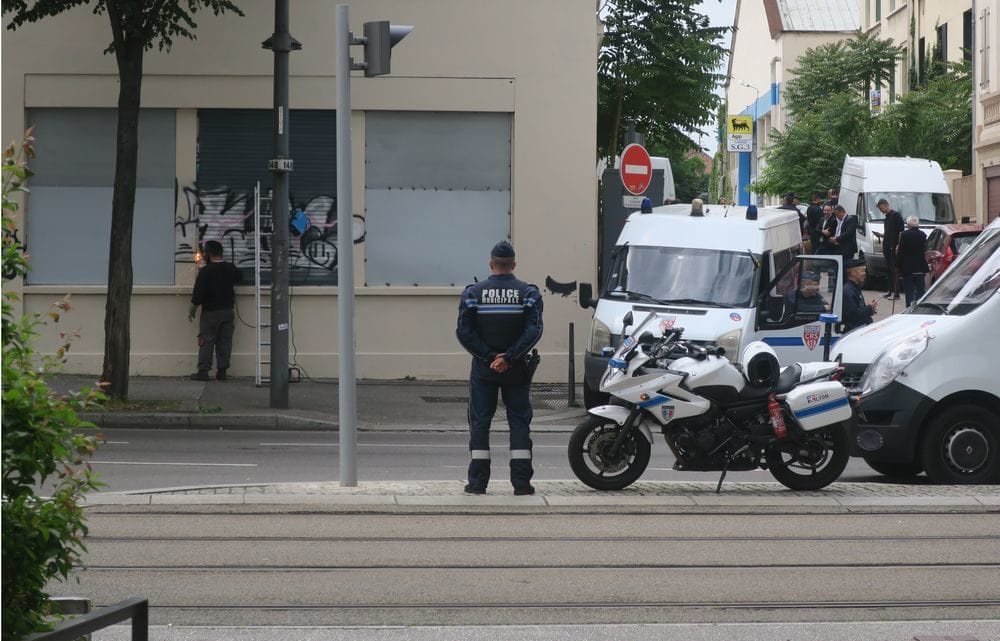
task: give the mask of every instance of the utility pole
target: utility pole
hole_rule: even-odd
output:
[[[413,27],[390,25],[388,21],[369,22],[364,24],[364,38],[355,38],[350,30],[348,5],[338,5],[336,9],[336,93],[337,232],[338,308],[339,336],[339,416],[340,482],[342,486],[353,487],[357,485],[356,370],[355,372],[353,228],[350,71],[363,69],[368,77],[389,74],[391,48],[410,31]],[[364,45],[365,63],[355,64],[350,55],[350,45]]]
[[[289,149],[289,51],[301,49],[301,45],[289,34],[289,0],[275,0],[275,26],[273,35],[261,44],[263,48],[272,50],[274,54],[274,115],[273,128],[274,136],[273,157],[269,162],[269,169],[273,174],[271,261],[271,306],[269,387],[271,408],[284,409],[289,407],[289,370],[288,365],[289,341],[289,175],[293,167]]]

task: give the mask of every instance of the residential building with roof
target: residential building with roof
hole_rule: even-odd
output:
[[[800,56],[808,49],[849,38],[857,34],[861,23],[858,0],[737,0],[726,84],[726,100],[729,107],[728,114],[752,115],[754,146],[752,152],[734,152],[723,154],[730,193],[721,195],[741,205],[764,200],[749,192],[748,187],[760,173],[764,165],[763,155],[772,129],[783,130],[787,116],[781,101],[782,86],[793,76]],[[726,140],[721,140],[720,147],[725,148]]]

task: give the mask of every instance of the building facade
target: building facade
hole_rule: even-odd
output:
[[[974,147],[973,164],[975,175],[974,192],[977,212],[980,221],[989,222],[1000,216],[1000,48],[1000,0],[974,0],[975,37],[973,51],[974,68],[973,135]]]
[[[369,0],[351,5],[352,32],[360,35],[364,21],[386,19],[415,28],[393,51],[391,76],[351,78],[357,373],[362,378],[464,378],[469,358],[454,338],[459,295],[464,285],[488,275],[489,248],[507,238],[517,247],[518,275],[544,289],[546,326],[539,380],[565,380],[569,322],[586,332],[590,317],[577,303],[574,282],[593,279],[596,271],[596,72],[600,26],[593,3],[570,0],[495,2],[488,0]],[[133,259],[135,283],[132,299],[131,374],[176,375],[194,371],[197,327],[186,320],[198,248],[206,240],[219,240],[251,281],[256,243],[253,224],[255,186],[267,193],[272,142],[273,54],[260,45],[275,30],[272,0],[238,0],[245,16],[197,14],[196,41],[177,38],[170,52],[148,51],[144,63]],[[32,270],[26,281],[9,284],[22,293],[24,312],[44,312],[53,300],[71,293],[75,309],[62,323],[81,332],[66,368],[70,372],[101,372],[111,190],[114,175],[117,72],[114,57],[102,53],[111,40],[108,18],[81,7],[3,35],[3,139],[15,141],[28,126],[35,126],[37,158],[19,232],[31,255]],[[291,359],[309,377],[334,377],[338,373],[334,36],[336,4],[325,0],[291,2],[290,32],[304,47],[290,54],[291,207],[296,211],[291,236]],[[247,285],[238,289],[238,319],[231,374],[252,375],[256,361],[254,290]],[[55,327],[43,336],[43,348],[58,344]]]
[[[786,114],[781,99],[782,85],[794,75],[798,59],[808,49],[849,38],[857,33],[860,24],[857,0],[737,0],[726,87],[726,98],[730,114],[751,115],[754,123],[754,146],[752,152],[734,152],[726,155],[728,183],[733,186],[733,193],[724,195],[732,201],[745,206],[753,201],[763,205],[764,199],[750,192],[749,185],[753,183],[764,168],[764,151],[768,145],[772,129],[784,130]]]

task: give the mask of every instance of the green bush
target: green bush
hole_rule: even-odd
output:
[[[100,486],[86,459],[95,451],[96,439],[75,432],[94,425],[81,421],[76,412],[87,408],[101,396],[94,391],[63,398],[55,397],[43,378],[62,362],[74,336],[60,333],[63,343],[54,356],[41,357],[32,348],[43,320],[39,315],[14,317],[14,305],[18,294],[5,290],[2,302],[2,439],[3,461],[2,502],[2,638],[15,641],[30,633],[45,630],[51,625],[46,584],[54,578],[66,579],[85,550],[83,539],[87,532],[81,500],[85,493]],[[31,174],[25,163],[32,154],[30,129],[19,149],[13,145],[3,151],[3,243],[2,272],[5,282],[25,275],[29,268],[23,245],[17,237],[15,193],[26,191],[24,183]],[[68,297],[55,305],[48,315],[55,323],[69,307]],[[40,496],[44,485],[47,496]]]

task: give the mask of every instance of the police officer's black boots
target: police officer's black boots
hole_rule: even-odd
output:
[[[198,372],[191,374],[189,378],[196,381],[210,381],[208,370],[198,370]]]
[[[465,494],[479,495],[483,495],[486,493],[486,489],[469,483],[465,485],[464,490]]]
[[[219,368],[216,373],[216,380],[221,381],[227,380],[227,368]]]
[[[535,489],[532,485],[528,484],[526,485],[521,485],[514,488],[514,495],[517,496],[533,495],[535,493]]]

